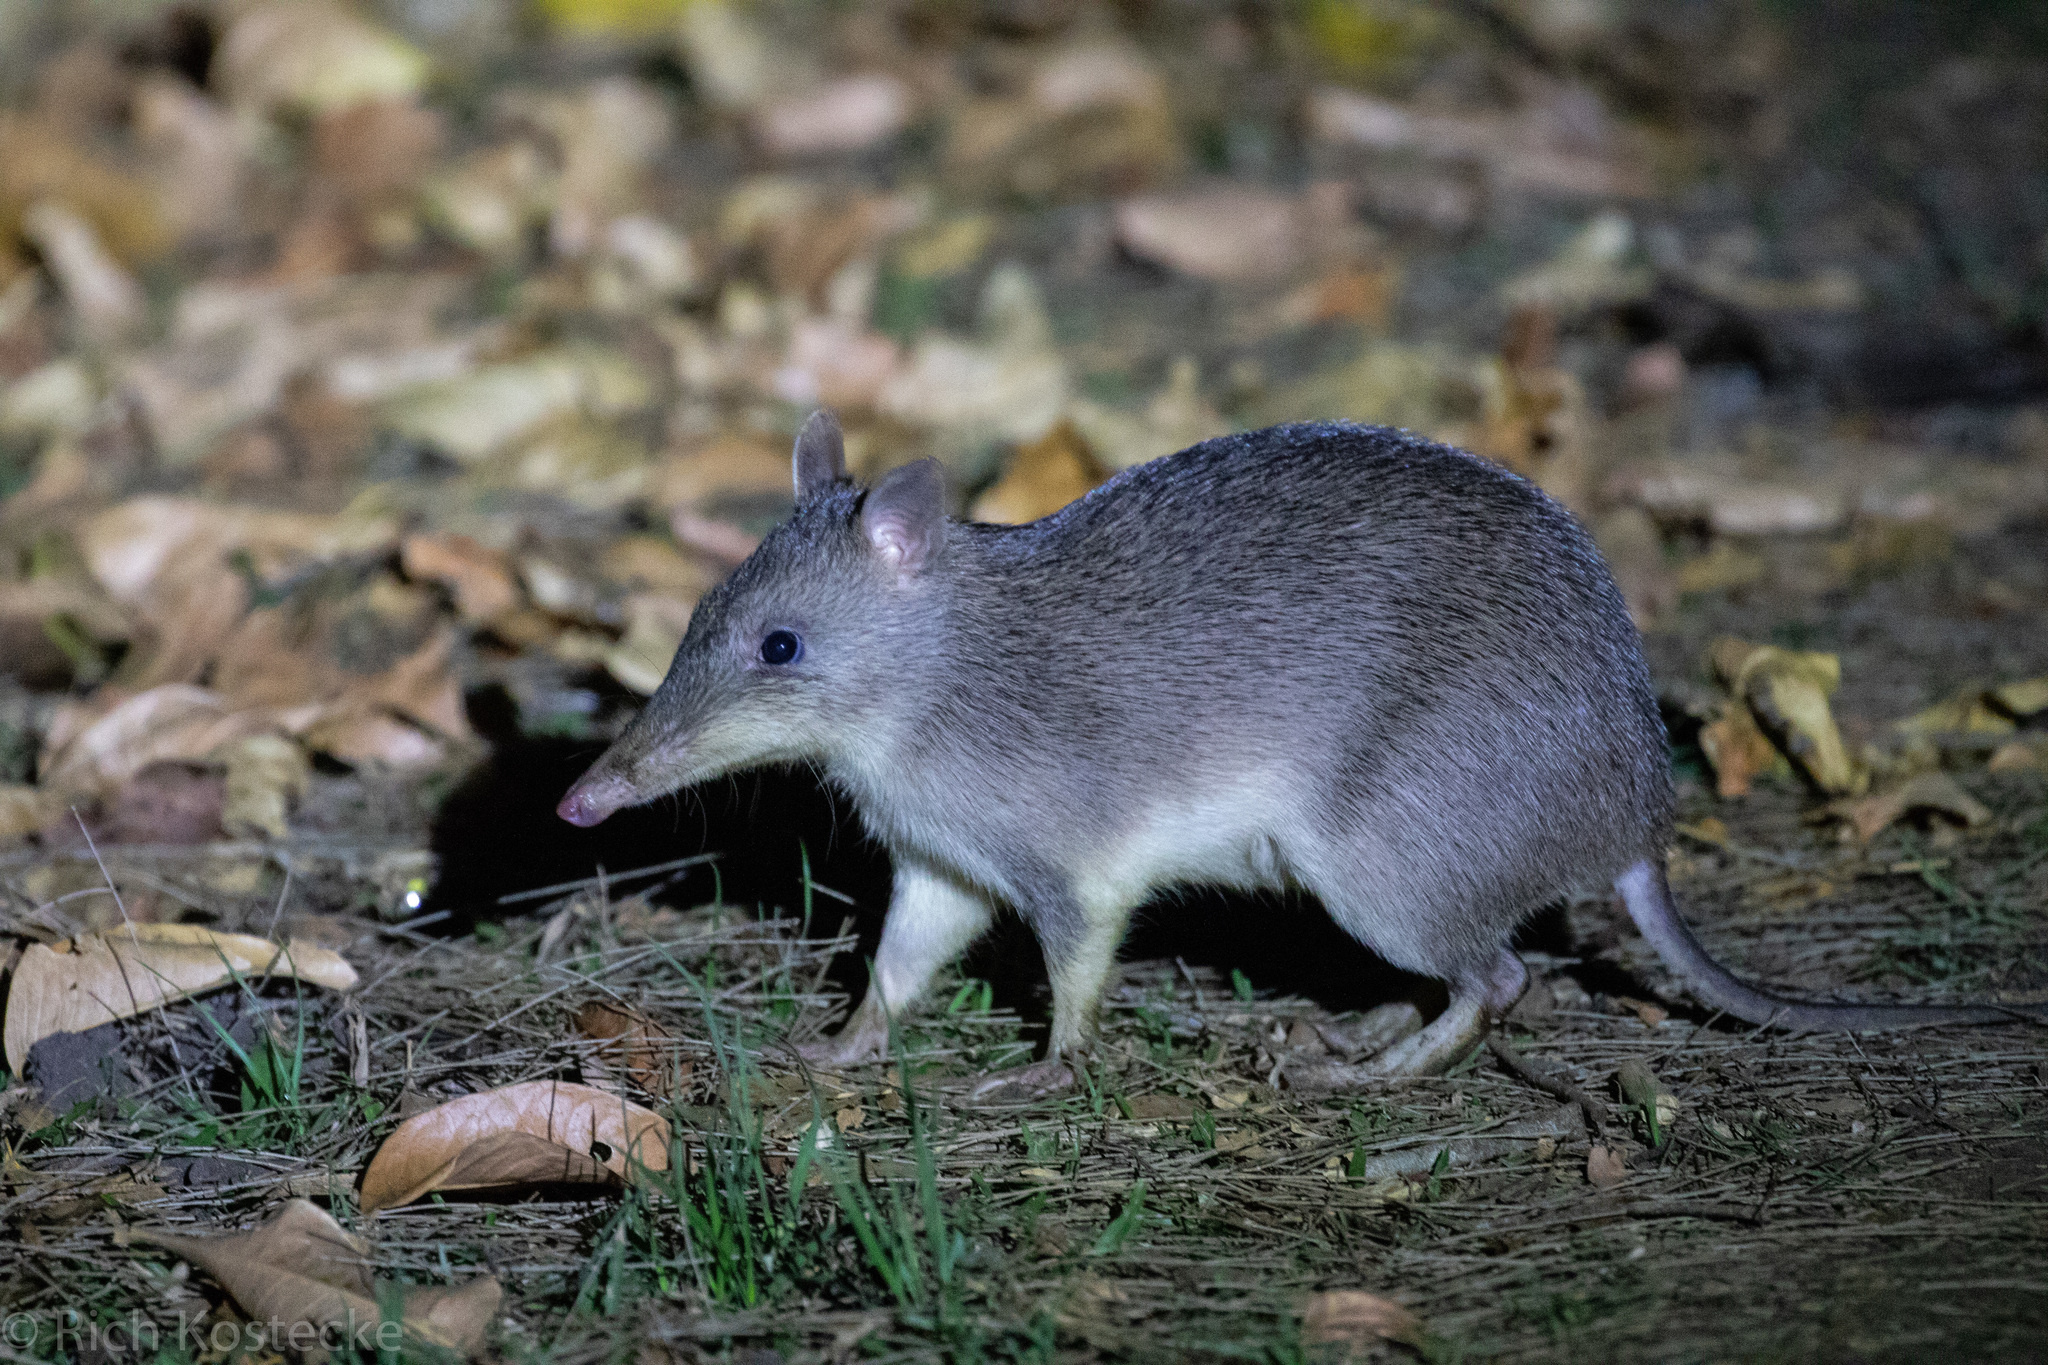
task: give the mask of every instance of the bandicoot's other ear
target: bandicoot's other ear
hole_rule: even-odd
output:
[[[862,509],[862,527],[876,554],[903,578],[920,574],[942,545],[946,527],[943,477],[937,461],[927,458],[891,471],[867,494]]]
[[[796,439],[793,452],[793,475],[796,500],[801,503],[847,477],[842,430],[835,416],[830,411],[818,410],[809,417]]]

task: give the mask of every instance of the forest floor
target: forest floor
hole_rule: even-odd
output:
[[[1309,905],[1187,893],[1143,913],[1075,1091],[1030,1103],[975,1103],[971,1081],[1042,1047],[1048,998],[1036,945],[1010,921],[952,971],[881,1063],[827,1075],[795,1061],[859,991],[888,895],[888,862],[806,775],[755,774],[572,831],[553,804],[658,684],[693,607],[790,508],[789,439],[815,406],[839,413],[857,477],[934,456],[962,515],[1029,521],[1131,466],[1221,433],[1303,418],[1386,423],[1465,445],[1537,482],[1586,522],[1643,627],[1682,794],[1673,888],[1710,950],[1747,977],[1820,998],[2048,1000],[2048,32],[2039,6],[1697,2],[1048,0],[607,0],[50,4],[0,4],[0,937],[8,1063],[0,1119],[0,1362],[268,1363],[298,1324],[374,1307],[415,1332],[396,1354],[580,1365],[867,1360],[2048,1360],[2048,1034],[2032,1023],[1800,1038],[1704,1015],[1609,903],[1550,906],[1522,936],[1534,983],[1500,1037],[1437,1079],[1297,1089],[1367,1010],[1443,994],[1374,960]],[[233,932],[287,944],[299,980],[235,968]],[[199,982],[147,1010],[149,971]]]
[[[738,1196],[709,1177],[599,1198],[448,1196],[363,1219],[380,1272],[430,1282],[489,1269],[507,1288],[504,1358],[561,1361],[692,1359],[1320,1359],[1324,1358],[1762,1360],[2038,1359],[2048,1333],[2048,1046],[2030,1024],[1878,1035],[1792,1037],[1708,1018],[1685,1000],[1615,906],[1577,903],[1539,921],[1525,938],[1536,981],[1505,1036],[1536,1066],[1555,1064],[1593,1100],[1617,1168],[1591,1180],[1585,1119],[1477,1052],[1448,1076],[1306,1096],[1270,1083],[1278,1062],[1327,1050],[1312,1026],[1404,994],[1430,1005],[1428,984],[1392,976],[1308,907],[1226,902],[1157,906],[1132,947],[1077,1093],[994,1108],[966,1102],[963,1081],[1026,1057],[1042,1036],[1044,997],[1028,936],[1011,932],[975,961],[992,979],[952,975],[899,1039],[899,1060],[822,1076],[796,1067],[784,1044],[816,1035],[846,1002],[827,969],[856,940],[801,937],[802,919],[701,901],[702,867],[588,883],[497,909],[465,933],[321,912],[378,895],[361,874],[381,845],[338,837],[270,846],[109,849],[107,872],[206,909],[220,927],[288,932],[342,949],[367,983],[340,1004],[277,986],[209,1000],[223,1034],[190,1002],[120,1025],[72,1066],[82,1100],[57,1113],[15,1091],[7,1191],[9,1309],[106,1321],[234,1312],[159,1256],[115,1251],[125,1224],[234,1223],[295,1194],[351,1206],[358,1171],[398,1117],[450,1096],[538,1078],[587,1076],[594,1045],[573,1022],[590,1002],[621,1002],[657,1020],[687,1071],[680,1088],[638,1097],[672,1107],[681,1148],[716,1147],[749,1181]],[[1674,886],[1712,951],[1751,976],[1821,995],[2038,999],[2048,984],[2048,786],[2041,773],[1963,775],[1992,816],[1962,835],[1896,825],[1861,845],[1806,817],[1815,803],[1791,781],[1766,781],[1739,803],[1687,782]],[[1955,567],[2048,551],[2038,532],[1962,547],[1957,561],[1831,605],[1821,622],[1745,613],[1745,630],[1821,644],[1888,596],[1942,608],[1926,618],[1887,600],[1882,633],[1839,642],[1904,668],[1928,630],[1953,635]],[[791,1164],[823,1123],[884,1212],[899,1199],[917,1232],[866,1250],[853,1232],[855,1196],[814,1169],[791,1191]],[[1320,1293],[1359,1290],[1413,1313],[1411,1345],[1319,1339],[1302,1315]],[[708,1213],[720,1202],[752,1235],[753,1274],[683,1238],[679,1204]],[[226,1038],[249,1042],[266,1026],[295,1052],[290,1090],[255,1096]],[[1644,1063],[1674,1098],[1655,1130],[1613,1079],[1624,1063]],[[1700,609],[1652,648],[1677,659],[1732,622]],[[2048,670],[2048,634],[1982,622],[1963,634],[2022,642]],[[814,931],[853,913],[822,883],[807,906]],[[52,863],[10,854],[10,882]]]

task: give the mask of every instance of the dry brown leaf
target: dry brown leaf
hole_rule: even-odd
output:
[[[179,554],[196,551],[222,564],[237,550],[247,555],[250,572],[267,582],[281,581],[314,563],[341,557],[382,555],[397,547],[399,526],[392,518],[347,515],[331,516],[274,511],[165,496],[136,497],[93,517],[79,529],[79,546],[93,575],[117,602],[145,607],[151,586]]]
[[[22,215],[20,233],[33,244],[57,281],[82,330],[97,343],[110,344],[129,339],[147,322],[148,301],[139,283],[106,249],[92,223],[63,203],[47,200],[34,203]]]
[[[969,191],[1004,190],[1034,198],[1097,198],[1121,195],[1170,180],[1186,161],[1163,76],[1143,51],[1126,43],[1087,39],[1051,51],[1039,64],[1022,96],[973,100],[956,112],[942,157],[949,175]]]
[[[1628,1175],[1627,1162],[1619,1151],[1604,1144],[1596,1144],[1589,1149],[1586,1170],[1588,1182],[1599,1188],[1609,1188],[1624,1181]]]
[[[2014,740],[2000,746],[1987,760],[1987,770],[1993,772],[2032,771],[2048,770],[2048,736],[2023,740]]]
[[[531,1148],[497,1146],[473,1158],[471,1150],[490,1138],[517,1132],[543,1140],[569,1156],[591,1159],[616,1178],[630,1178],[636,1165],[660,1172],[668,1167],[669,1124],[659,1114],[599,1089],[554,1081],[538,1081],[511,1085],[449,1101],[404,1122],[379,1149],[362,1178],[361,1207],[365,1213],[406,1204],[435,1189],[495,1189],[531,1183]],[[494,1169],[486,1160],[509,1155],[518,1158],[505,1170]],[[564,1172],[582,1168],[564,1163]]]
[[[431,444],[463,464],[474,464],[507,449],[551,419],[579,415],[591,418],[616,418],[644,408],[654,396],[651,380],[638,364],[620,352],[584,345],[566,345],[535,352],[520,359],[484,366],[447,382],[406,391],[385,404],[385,416],[396,431]]]
[[[899,368],[902,350],[895,342],[852,318],[805,318],[792,327],[788,349],[772,380],[775,395],[796,406],[822,405],[841,410],[872,407]]]
[[[1669,1011],[1653,1003],[1624,996],[1616,997],[1616,1002],[1635,1013],[1643,1024],[1654,1028],[1669,1019]]]
[[[767,103],[755,112],[751,125],[756,142],[772,156],[790,157],[859,152],[892,138],[907,125],[913,112],[912,91],[900,80],[887,74],[869,73],[840,78],[812,91]]]
[[[322,717],[303,731],[300,737],[309,749],[350,764],[378,764],[395,769],[417,769],[435,766],[448,756],[446,747],[431,735],[384,712],[354,708],[344,708],[323,712]]]
[[[1634,491],[1635,500],[1662,519],[1702,521],[1719,535],[1815,534],[1840,528],[1849,519],[1850,503],[1839,490],[1801,484],[1771,484],[1714,473],[1678,469],[1641,478]]]
[[[150,73],[137,81],[131,103],[131,122],[146,158],[162,215],[181,238],[232,222],[245,171],[250,140],[247,130],[230,113],[183,78],[165,73]]]
[[[379,1285],[369,1272],[369,1243],[344,1231],[332,1217],[308,1201],[298,1198],[287,1203],[271,1221],[249,1232],[200,1238],[143,1227],[129,1230],[128,1239],[165,1248],[202,1268],[231,1294],[250,1321],[276,1323],[284,1334],[271,1348],[350,1344],[365,1352],[393,1352],[404,1343],[379,1334],[385,1305],[394,1294],[400,1306],[402,1329],[415,1343],[474,1357],[483,1347],[502,1300],[502,1288],[494,1276],[483,1276],[453,1288]],[[344,1337],[330,1335],[338,1327]]]
[[[1365,1348],[1380,1340],[1390,1340],[1420,1348],[1427,1338],[1427,1330],[1417,1314],[1392,1299],[1363,1290],[1329,1290],[1310,1296],[1303,1305],[1301,1327],[1306,1344],[1341,1344],[1355,1350]]]
[[[1824,791],[1839,794],[1852,791],[1868,776],[1851,760],[1827,703],[1840,681],[1840,661],[1836,655],[1760,646],[1732,637],[1720,637],[1709,650],[1715,671],[1736,701],[1746,706],[1774,743]]]
[[[1062,421],[1043,437],[1019,448],[1006,474],[974,502],[970,516],[979,521],[1016,524],[1035,521],[1074,501],[1102,482],[1107,475],[1072,422]]]
[[[1883,829],[1914,812],[1930,812],[1974,828],[1991,820],[1992,811],[1962,788],[1953,777],[1940,771],[1916,775],[1900,785],[1856,799],[1831,803],[1829,812],[1848,822],[1861,840],[1867,842]]]
[[[1037,440],[1056,424],[1069,403],[1070,381],[1067,364],[1054,344],[1050,322],[1039,286],[1022,267],[1009,263],[992,271],[978,305],[980,339],[972,342],[929,334],[919,342],[906,363],[877,397],[877,410],[911,425],[936,429],[951,446],[962,449],[992,440],[1018,442]]]
[[[1683,594],[1705,593],[1755,585],[1768,576],[1769,564],[1761,555],[1743,549],[1728,541],[1718,541],[1707,553],[1690,558],[1679,565],[1676,572],[1677,590]]]
[[[409,579],[437,582],[451,589],[458,611],[468,621],[481,624],[520,605],[522,598],[509,557],[460,534],[422,534],[409,535],[401,547],[401,563]]]
[[[57,1032],[79,1032],[243,979],[272,975],[292,977],[338,991],[354,989],[359,977],[337,952],[311,945],[279,945],[254,936],[224,933],[186,924],[140,924],[49,945],[30,944],[16,967],[5,1017],[5,1053],[10,1070],[19,1075],[30,1048],[41,1039]]]
[[[1996,734],[2016,731],[2019,722],[2048,707],[2048,678],[2036,678],[1989,688],[1970,688],[1894,724],[1894,731],[1910,736],[1956,733]]]
[[[78,145],[52,119],[10,112],[0,114],[0,232],[12,237],[20,231],[20,213],[29,205],[45,199],[65,204],[91,223],[97,235],[120,261],[131,264],[151,258],[170,243],[155,192],[147,182],[122,172],[99,148]]]
[[[1703,752],[1715,770],[1717,796],[1733,798],[1746,795],[1755,779],[1784,763],[1783,757],[1758,726],[1748,708],[1737,702],[1730,702],[1722,715],[1702,726],[1698,740]]]
[[[727,503],[791,499],[793,495],[791,458],[787,444],[722,437],[689,452],[662,460],[649,481],[648,497],[655,506],[669,510],[686,509],[709,515]]]
[[[687,606],[720,581],[723,572],[698,558],[682,553],[670,540],[652,535],[626,535],[610,541],[599,554],[598,567],[603,577],[629,590],[655,592]]]
[[[1145,197],[1126,201],[1117,207],[1115,223],[1118,241],[1130,254],[1197,278],[1229,282],[1267,279],[1288,274],[1300,265],[1307,250],[1298,202],[1292,197],[1239,188],[1225,188],[1182,195]]]
[[[1895,723],[1893,729],[1898,733],[1911,736],[1950,733],[1973,733],[1984,734],[2007,733],[2017,729],[2014,720],[1994,705],[1992,694],[1979,689],[1971,689]]]
[[[262,713],[235,710],[215,692],[183,684],[166,684],[121,701],[96,719],[83,710],[62,714],[52,728],[40,768],[43,786],[57,793],[93,797],[114,791],[151,764],[163,761],[202,762],[223,746],[273,728],[274,722]]]
[[[97,836],[108,843],[175,844],[189,845],[207,842],[222,836],[226,794],[224,776],[216,769],[202,765],[162,760],[149,765],[105,799],[104,822]]]
[[[575,1025],[584,1036],[600,1044],[586,1055],[585,1072],[592,1084],[609,1090],[617,1087],[610,1074],[621,1069],[632,1082],[648,1093],[670,1099],[688,1087],[694,1070],[691,1063],[677,1055],[677,1039],[642,1011],[603,1000],[585,1005],[576,1016]]]

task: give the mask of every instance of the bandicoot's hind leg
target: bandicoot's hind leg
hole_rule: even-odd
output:
[[[1116,954],[1128,925],[1132,906],[1111,899],[1085,908],[1063,889],[1046,893],[1026,911],[1046,956],[1053,993],[1053,1016],[1047,1056],[1042,1060],[985,1076],[968,1092],[971,1099],[984,1102],[1032,1099],[1065,1091],[1074,1085],[1073,1059],[1093,1046],[1103,996],[1116,964]]]
[[[847,1066],[885,1054],[891,1023],[924,991],[938,970],[959,956],[990,924],[993,912],[986,898],[919,864],[899,860],[895,873],[894,887],[870,984],[863,1001],[837,1036],[799,1047],[799,1055],[815,1065]]]
[[[1364,1069],[1379,1076],[1414,1076],[1439,1074],[1456,1064],[1486,1037],[1493,1023],[1511,1009],[1528,985],[1527,968],[1513,952],[1504,948],[1488,968],[1464,975],[1452,982],[1449,1007],[1435,1020],[1419,1032],[1388,1047],[1364,1063]]]

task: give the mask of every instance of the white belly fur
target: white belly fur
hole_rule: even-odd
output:
[[[1292,812],[1277,795],[1277,783],[1237,783],[1232,789],[1195,801],[1165,797],[1072,871],[1074,891],[1082,906],[1092,914],[1128,911],[1162,888],[1177,885],[1215,885],[1247,890],[1285,888],[1291,883],[1280,832],[1290,824]]]

